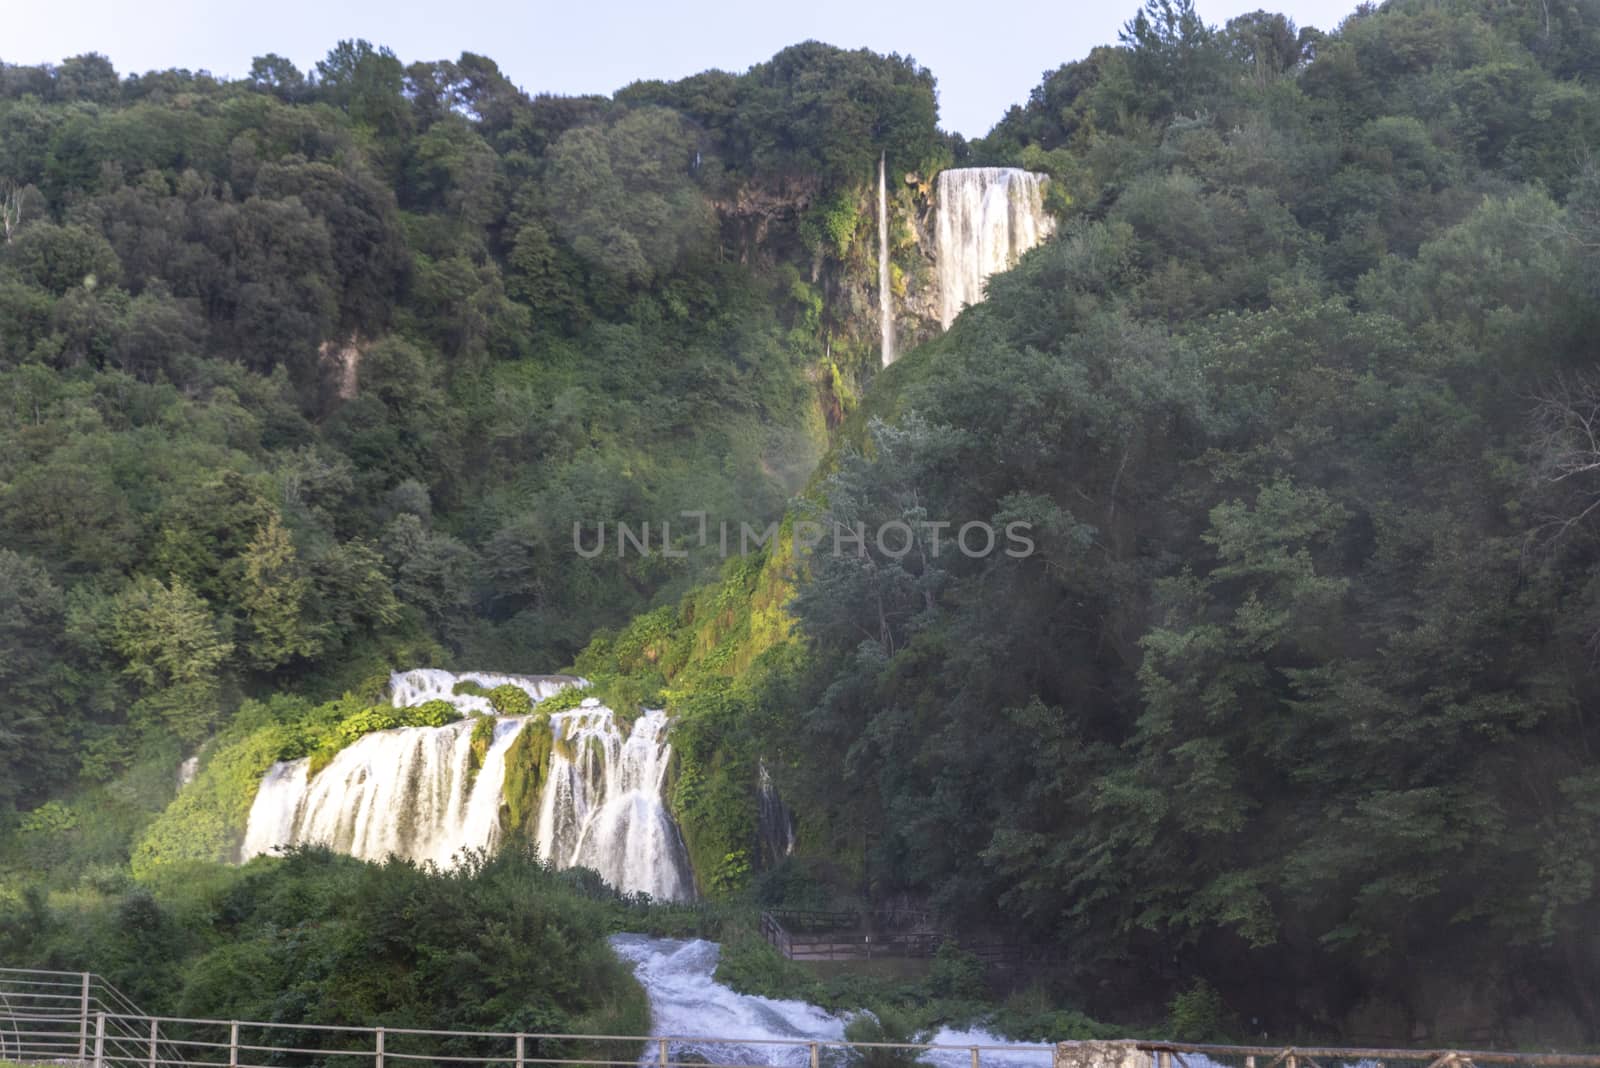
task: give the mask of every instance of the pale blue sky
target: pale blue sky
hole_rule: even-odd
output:
[[[12,0],[0,30],[0,59],[14,63],[54,62],[73,54],[96,51],[107,54],[122,73],[183,66],[235,77],[245,73],[253,56],[277,51],[306,69],[340,38],[362,37],[393,49],[403,60],[454,58],[463,50],[489,55],[515,83],[530,92],[610,94],[634,79],[682,77],[709,68],[743,71],[786,45],[813,38],[845,47],[911,54],[938,77],[943,128],[979,137],[1014,103],[1024,101],[1044,71],[1082,56],[1095,44],[1115,42],[1118,27],[1136,11],[1138,0],[1048,3],[929,0],[811,0],[766,2],[627,0],[481,0],[465,3],[401,0]],[[1199,0],[1201,15],[1214,24],[1261,6],[1287,14],[1299,24],[1331,29],[1354,8],[1356,0]]]

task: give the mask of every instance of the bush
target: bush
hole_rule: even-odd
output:
[[[1203,979],[1197,979],[1191,987],[1174,998],[1169,1007],[1169,1031],[1173,1038],[1180,1041],[1197,1042],[1221,1041],[1227,1039],[1233,1030],[1231,1018],[1218,991]]]
[[[928,981],[930,991],[935,997],[950,998],[981,999],[986,993],[985,971],[982,961],[972,953],[962,950],[955,942],[947,941],[942,943],[936,953]]]
[[[549,697],[540,702],[538,707],[541,713],[550,714],[569,711],[578,707],[587,696],[591,696],[584,687],[569,685],[564,687]]]
[[[526,1025],[553,1032],[641,1033],[649,1018],[643,992],[606,943],[612,913],[606,903],[587,900],[524,850],[469,857],[461,869],[443,872],[397,860],[374,865],[317,848],[257,859],[242,868],[195,864],[174,866],[160,878],[116,896],[75,899],[69,907],[50,908],[41,893],[12,904],[0,898],[0,950],[17,966],[93,967],[134,997],[146,1011],[209,1018],[267,1019],[286,1024],[400,1022],[418,1028],[501,1031]],[[445,1052],[422,1037],[419,1055]],[[489,1049],[455,1049],[455,1054],[489,1054]]]
[[[915,1044],[928,1043],[932,1032],[917,1028],[909,1016],[893,1010],[880,1008],[875,1014],[864,1012],[848,1022],[845,1028],[845,1037],[848,1041],[860,1043],[894,1043]],[[849,1060],[850,1068],[899,1068],[903,1066],[917,1064],[920,1051],[888,1048],[851,1049]]]
[[[335,730],[336,737],[342,743],[339,748],[353,743],[366,734],[396,728],[402,725],[396,710],[381,706],[376,706],[364,710],[342,721]]]
[[[821,985],[804,967],[785,957],[765,940],[752,933],[723,944],[714,978],[741,993],[779,999],[821,1002],[824,996]]]
[[[497,714],[504,716],[522,716],[530,714],[533,709],[533,702],[525,690],[518,686],[509,683],[497,686],[488,692],[487,696],[491,706]]]
[[[453,705],[443,699],[436,699],[402,711],[399,725],[411,727],[441,727],[461,719],[463,714]]]

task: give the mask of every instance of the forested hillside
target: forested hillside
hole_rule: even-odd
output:
[[[612,99],[527,98],[481,57],[410,66],[363,43],[340,44],[310,77],[269,56],[241,83],[174,71],[120,79],[100,56],[0,72],[0,375],[0,813],[13,917],[31,881],[90,895],[162,880],[163,842],[233,842],[256,775],[371,698],[372,676],[425,663],[528,672],[572,666],[617,705],[664,705],[675,718],[672,802],[702,894],[764,903],[917,902],[969,934],[1023,940],[1061,953],[1049,996],[1105,1019],[1146,1018],[1180,992],[1209,1007],[1200,1037],[1299,1036],[1548,1046],[1600,1042],[1600,440],[1600,12],[1592,3],[1393,0],[1318,31],[1263,12],[1210,27],[1188,3],[1152,0],[1113,46],[1056,69],[984,139],[968,143],[938,131],[933,77],[910,60],[801,44],[748,72],[633,85]],[[896,294],[915,281],[909,237],[933,176],[949,165],[1016,165],[1047,173],[1058,230],[942,335],[875,375],[870,190],[881,152],[894,172]],[[788,515],[778,547],[722,566],[711,551],[582,559],[570,543],[573,522],[675,518],[685,508],[758,524]],[[798,553],[799,521],[911,525],[914,552]],[[933,523],[1031,523],[1033,554],[966,557]],[[762,763],[797,818],[795,855],[762,852],[756,793]],[[202,778],[159,821],[179,759],[199,748]]]
[[[860,879],[880,893],[912,889],[949,910],[1068,946],[1085,991],[1212,984],[1241,1015],[1359,1033],[1594,1041],[1600,1020],[1600,795],[1595,438],[1600,318],[1600,13],[1594,6],[1392,2],[1320,35],[1263,14],[1214,31],[1161,3],[1130,24],[1124,45],[1061,68],[979,150],[1052,168],[1074,195],[1063,233],[990,287],[990,299],[877,383],[860,440],[821,487],[819,508],[842,519],[1031,519],[1040,550],[1031,557],[816,558],[794,604],[807,655],[789,711],[770,718],[763,748],[784,754],[778,782],[805,815],[811,856],[861,859]]]
[[[170,763],[218,730],[243,697],[275,691],[329,697],[393,666],[459,660],[554,671],[592,635],[705,576],[705,561],[658,558],[584,562],[570,550],[574,522],[671,516],[686,508],[766,522],[805,480],[870,357],[825,299],[848,231],[825,243],[806,209],[841,193],[879,147],[938,154],[931,77],[908,62],[806,44],[718,87],[722,112],[661,107],[669,89],[638,86],[616,99],[527,98],[482,57],[406,66],[386,51],[347,41],[308,77],[270,55],[241,83],[176,70],[120,79],[102,56],[0,71],[0,177],[6,216],[0,255],[0,522],[4,701],[0,705],[0,808],[27,811],[73,784],[109,784]],[[796,180],[809,190],[783,200],[795,246],[768,255],[749,239],[739,191]],[[795,138],[787,116],[803,111],[829,133]]]

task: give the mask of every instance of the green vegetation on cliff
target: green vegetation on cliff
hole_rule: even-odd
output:
[[[637,87],[615,100],[527,98],[481,56],[409,65],[364,42],[343,42],[310,80],[276,57],[239,83],[175,70],[120,80],[102,56],[81,56],[55,67],[0,66],[0,482],[1,682],[0,815],[113,781],[174,744],[191,752],[221,729],[242,700],[282,689],[323,701],[390,667],[460,662],[549,668],[569,661],[598,629],[677,598],[715,573],[716,556],[678,534],[689,556],[578,556],[574,526],[673,518],[689,507],[754,523],[775,519],[823,449],[841,363],[855,385],[871,370],[866,352],[833,345],[859,317],[837,293],[843,262],[794,245],[753,255],[737,191],[815,167],[785,210],[865,184],[883,146],[920,158],[939,152],[931,77],[908,61],[805,44],[728,83],[743,98],[736,130],[722,129],[687,98],[677,111]],[[807,110],[834,141],[790,140],[789,108]]]

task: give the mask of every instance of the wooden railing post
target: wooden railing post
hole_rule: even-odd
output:
[[[664,1037],[659,1039],[659,1068],[666,1068],[669,1064],[669,1040]]]
[[[973,1046],[971,1049],[971,1068],[980,1068],[980,1054],[979,1047]]]
[[[525,1068],[525,1035],[519,1032],[516,1036],[515,1049],[515,1068]]]
[[[158,1024],[153,1017],[150,1021],[148,1053],[148,1068],[157,1068]]]
[[[81,1064],[86,1059],[89,1027],[90,984],[91,978],[90,973],[84,972],[81,976],[80,1027],[78,1050],[78,1060]]]
[[[104,1068],[104,1046],[106,1017],[103,1010],[96,1014],[96,1023],[94,1047],[94,1068]]]
[[[818,1043],[814,1042],[809,1044],[810,1062],[810,1068],[820,1068],[820,1055]]]
[[[378,1027],[375,1033],[375,1068],[384,1068],[385,1058],[385,1032],[384,1028]]]
[[[228,1064],[229,1068],[238,1068],[239,1060],[239,1021],[230,1021],[229,1054]]]

